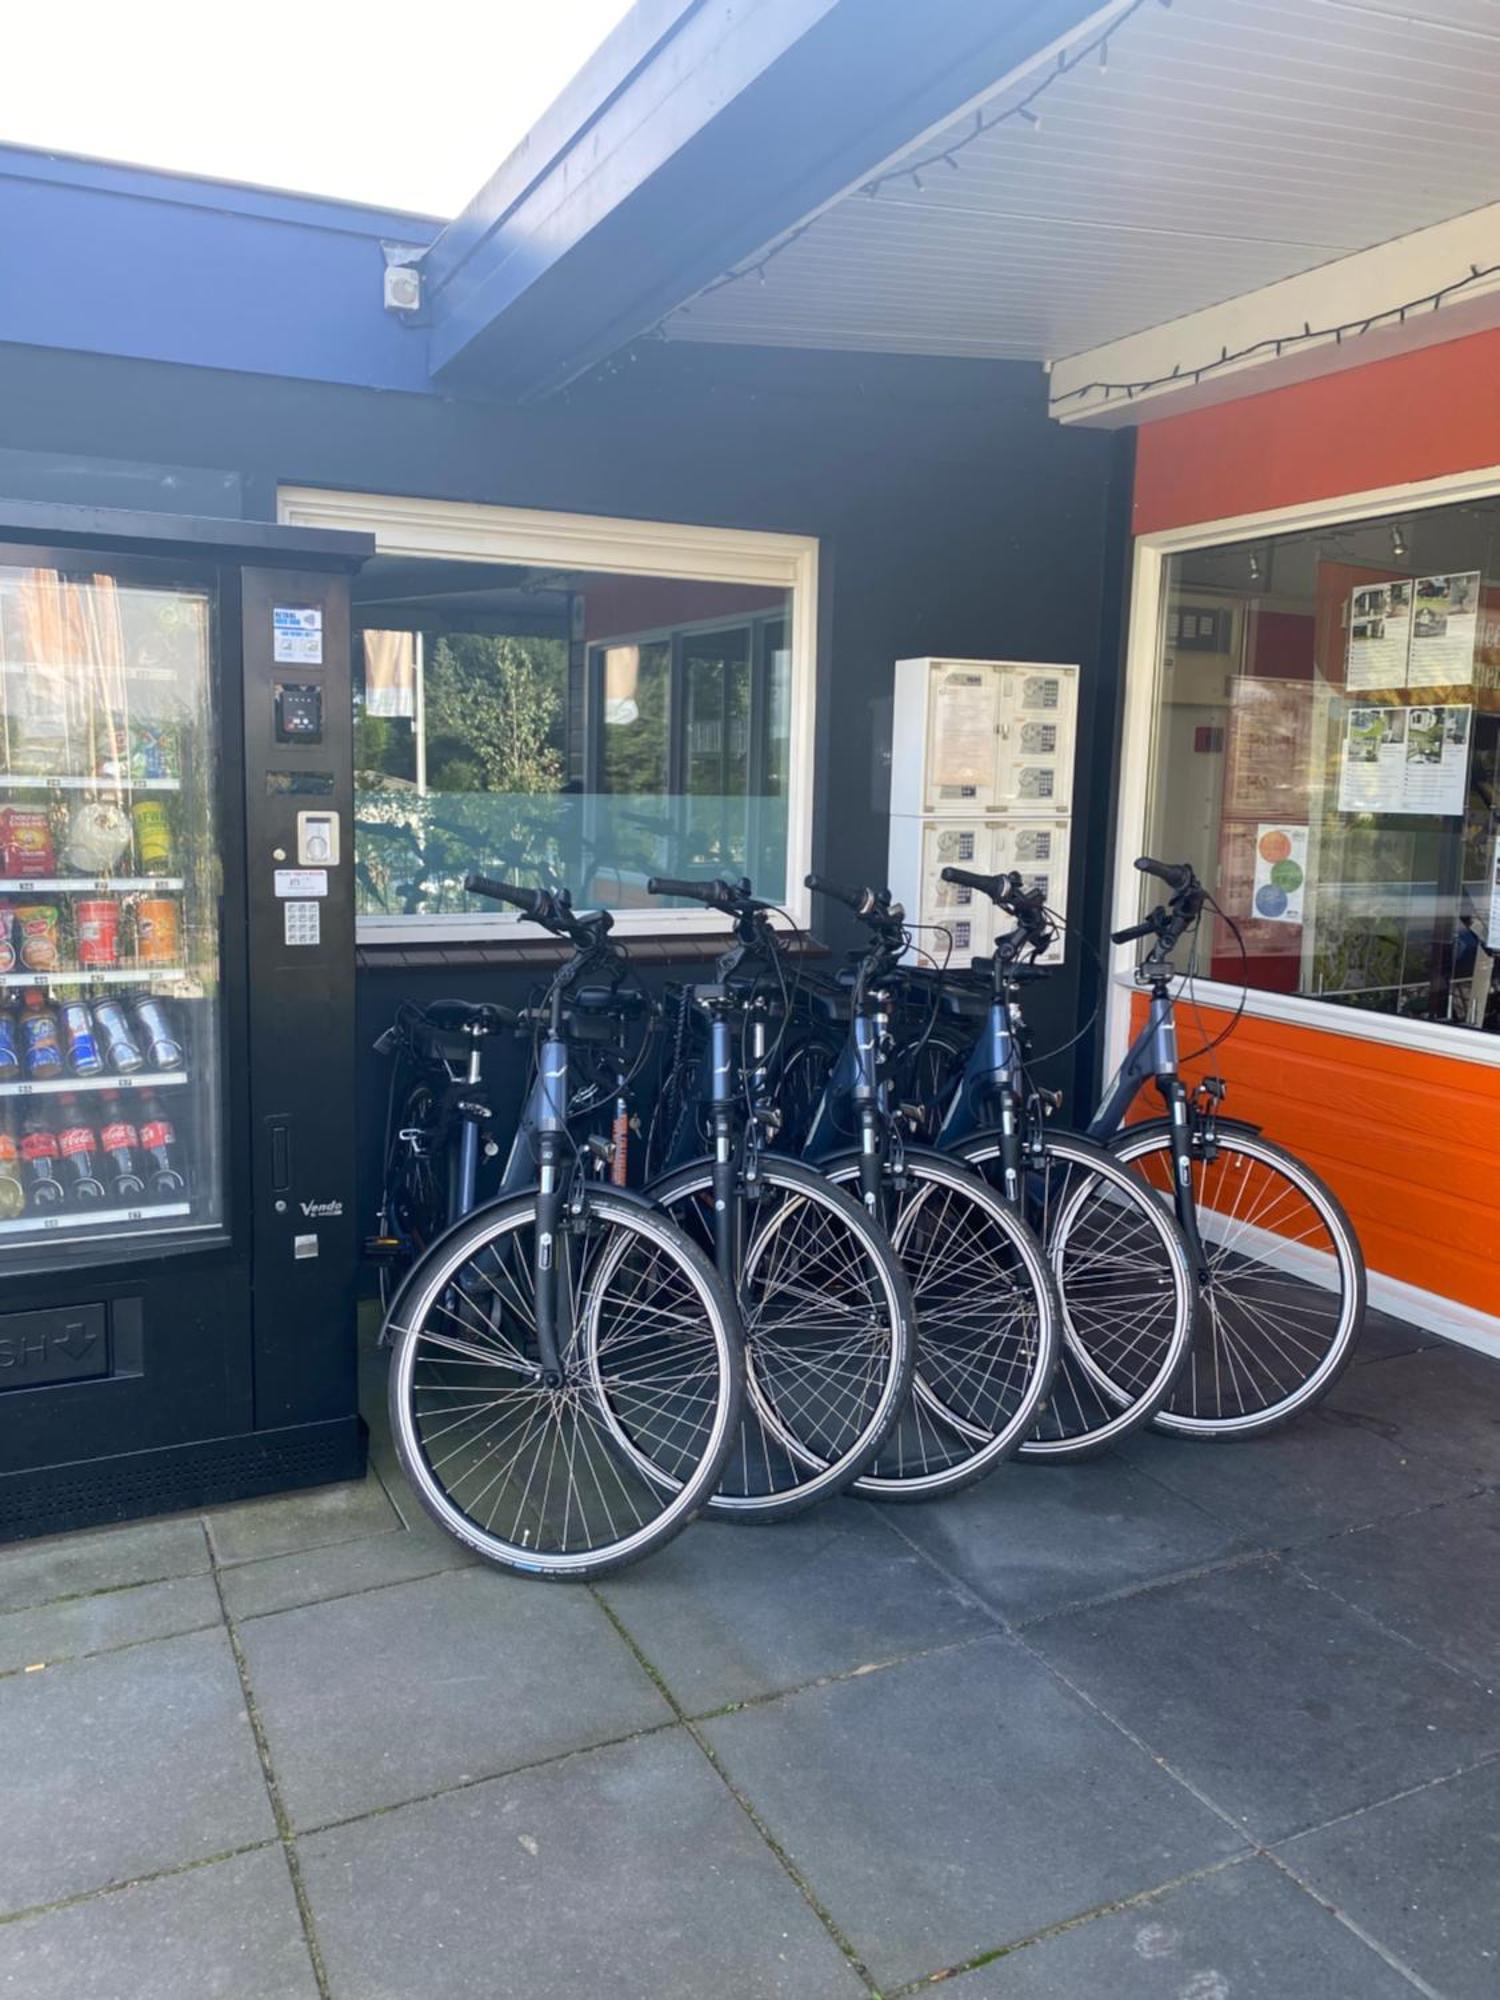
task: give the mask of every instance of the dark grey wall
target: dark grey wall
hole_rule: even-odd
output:
[[[234,474],[249,514],[273,517],[277,484],[318,485],[803,533],[822,541],[815,867],[837,880],[882,878],[891,662],[926,653],[1081,661],[1084,670],[1072,909],[1092,922],[1105,860],[1109,760],[1115,725],[1123,456],[1114,437],[1057,427],[1046,418],[1043,375],[1035,366],[770,352],[658,344],[546,404],[521,408],[369,392],[20,348],[0,348],[0,449],[68,458],[74,487],[95,459]],[[371,1041],[400,992],[508,992],[535,975],[400,969],[361,974],[361,1037]],[[1089,956],[1077,949],[1035,1007],[1044,1046],[1074,1031],[1091,981]],[[373,1059],[364,1070],[364,1110],[373,1146],[380,1077]],[[153,504],[116,475],[107,488],[112,504]],[[1090,1049],[1080,1044],[1059,1082],[1090,1072]],[[830,943],[849,941],[830,920]]]

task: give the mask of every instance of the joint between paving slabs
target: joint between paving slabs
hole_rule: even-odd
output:
[[[276,1837],[222,1850],[216,1853],[73,1893],[51,1901],[0,1914],[0,1928],[41,1916],[55,1914],[106,1897],[191,1873],[251,1854],[270,1850],[279,1844]]]
[[[623,1643],[666,1702],[699,1751],[834,1944],[874,2000],[883,1999],[868,1967],[746,1796],[735,1785],[702,1732],[699,1721],[689,1716],[672,1692],[665,1679],[597,1589],[590,1584],[590,1592]]]
[[[220,1606],[271,1808],[279,1842],[286,1863],[319,2000],[331,2000],[331,1991],[310,1901],[303,1878],[293,1830],[284,1806],[271,1759],[269,1744],[255,1701],[246,1661],[235,1624],[223,1592],[220,1569],[215,1556],[211,1570]]]

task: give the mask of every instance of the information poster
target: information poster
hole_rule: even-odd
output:
[[[1231,682],[1223,808],[1224,817],[1268,820],[1281,814],[1294,821],[1306,815],[1310,785],[1314,689],[1310,683],[1282,679],[1239,677]]]
[[[931,744],[931,788],[937,799],[973,798],[993,787],[996,773],[999,687],[995,674],[984,670],[952,668],[937,678],[932,697]]]
[[[1481,574],[1477,570],[1360,586],[1349,599],[1346,686],[1353,692],[1389,691],[1407,687],[1467,686],[1474,682],[1480,657],[1488,657],[1490,634],[1486,623],[1485,648],[1481,649]]]
[[[1412,616],[1407,686],[1426,687],[1469,683],[1473,679],[1480,604],[1480,573],[1473,571],[1452,575],[1426,577],[1415,580],[1415,602]]]
[[[1413,589],[1411,580],[1402,580],[1356,589],[1351,595],[1346,681],[1349,690],[1387,690],[1403,687],[1407,680]]]
[[[1257,918],[1268,923],[1302,925],[1307,872],[1308,828],[1304,825],[1259,824],[1256,829],[1256,839],[1252,907]]]
[[[1373,705],[1349,708],[1340,770],[1338,809],[1343,812],[1454,815],[1464,812],[1467,793],[1472,707],[1440,705],[1405,708]]]

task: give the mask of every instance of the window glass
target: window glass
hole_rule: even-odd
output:
[[[463,875],[477,868],[530,885],[567,886],[580,906],[661,907],[644,889],[650,875],[746,874],[770,898],[785,897],[790,694],[789,593],[767,588],[482,563],[379,557],[355,584],[356,864],[362,917],[441,918],[492,908],[463,895]]]
[[[1349,1007],[1494,1031],[1500,1021],[1491,954],[1500,944],[1500,858],[1495,807],[1500,706],[1500,502],[1481,502],[1181,554],[1168,561],[1157,675],[1149,846],[1160,858],[1191,861],[1222,907],[1198,969],[1217,978]],[[1242,955],[1226,917],[1239,925]]]

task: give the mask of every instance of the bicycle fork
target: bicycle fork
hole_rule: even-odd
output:
[[[536,1127],[539,1165],[534,1282],[537,1336],[543,1383],[550,1388],[561,1387],[564,1378],[561,1357],[571,1338],[571,1295],[557,1283],[566,1197],[563,1170],[568,1081],[568,1051],[555,1025],[540,1049]]]

